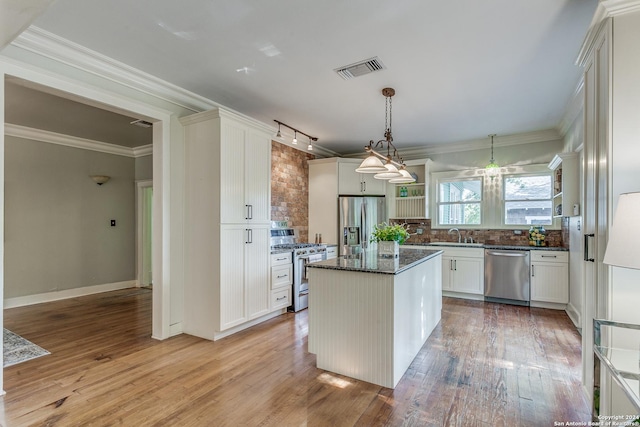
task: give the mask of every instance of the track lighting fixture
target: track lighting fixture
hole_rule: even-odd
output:
[[[318,138],[309,135],[301,131],[282,122],[274,119],[274,120],[278,125],[278,131],[276,135],[278,138],[282,137],[280,130],[280,127],[283,126],[293,131],[294,131],[294,137],[292,140],[292,145],[297,145],[297,134],[299,133],[309,138],[308,150],[313,150],[312,142],[318,141]]]

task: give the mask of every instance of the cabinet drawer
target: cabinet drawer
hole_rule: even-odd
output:
[[[569,258],[569,251],[542,251],[530,250],[530,262],[550,262],[567,263]]]
[[[274,266],[286,264],[291,264],[292,262],[292,252],[285,252],[283,253],[271,254],[271,266]]]
[[[271,288],[274,289],[282,287],[292,285],[292,264],[287,265],[277,266],[271,268]]]
[[[288,288],[283,288],[279,290],[275,290],[271,292],[271,309],[285,308],[291,305],[291,287],[286,287]]]

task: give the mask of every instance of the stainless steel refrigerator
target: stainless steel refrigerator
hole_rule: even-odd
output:
[[[387,221],[387,216],[385,200],[385,196],[339,196],[339,234],[340,240],[339,244],[341,256],[348,255],[356,255],[369,246],[369,240],[375,225]]]

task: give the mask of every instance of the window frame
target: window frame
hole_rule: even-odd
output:
[[[543,225],[552,228],[556,225],[553,210],[553,200],[554,196],[553,191],[553,181],[554,179],[553,172],[547,168],[545,170],[537,172],[506,173],[501,176],[501,211],[500,222],[504,228],[512,228],[519,227],[528,229],[533,225]],[[506,206],[507,202],[514,202],[516,201],[529,201],[533,202],[542,201],[548,201],[551,207],[550,224],[506,224]],[[518,177],[538,177],[540,176],[548,176],[550,179],[549,199],[517,200],[507,200],[505,195],[506,189],[505,181],[509,178]]]
[[[435,193],[435,211],[433,217],[436,221],[436,227],[432,228],[449,228],[454,227],[458,228],[471,229],[483,227],[483,223],[485,215],[485,211],[484,204],[485,200],[484,183],[484,177],[480,176],[474,176],[458,177],[454,176],[449,178],[443,177],[436,180]],[[444,202],[440,201],[440,185],[444,183],[461,182],[465,181],[480,181],[480,201]],[[463,204],[478,204],[480,207],[480,224],[440,224],[440,205],[461,205]]]
[[[453,227],[461,229],[529,230],[530,225],[505,225],[504,177],[549,174],[552,178],[553,185],[553,171],[549,169],[547,164],[532,164],[519,166],[506,166],[501,168],[501,173],[493,178],[486,176],[484,169],[471,169],[436,172],[431,173],[429,213],[431,220],[431,229],[447,230]],[[439,224],[439,190],[441,182],[478,179],[482,180],[481,223],[472,225],[458,224]],[[552,213],[552,224],[544,228],[551,230],[561,229],[559,219]]]

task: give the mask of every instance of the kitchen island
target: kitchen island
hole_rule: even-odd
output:
[[[442,302],[442,251],[437,250],[400,248],[400,257],[394,259],[378,257],[376,250],[369,250],[353,258],[340,257],[333,259],[309,264],[309,323],[308,350],[317,356],[316,364],[318,368],[390,388],[395,387],[441,318]]]

